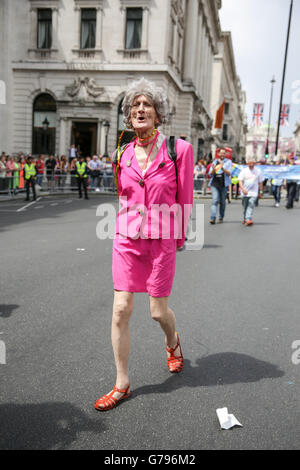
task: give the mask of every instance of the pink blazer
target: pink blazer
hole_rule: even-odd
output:
[[[139,237],[155,239],[162,238],[177,239],[177,246],[181,247],[184,243],[186,230],[193,203],[193,174],[194,162],[192,145],[178,138],[176,148],[177,152],[178,188],[176,182],[175,164],[170,158],[167,151],[166,138],[160,133],[158,140],[159,150],[157,156],[143,176],[134,152],[134,143],[129,144],[122,156],[118,176],[118,186],[120,202],[120,209],[117,216],[116,227],[116,234],[120,234],[134,239]]]

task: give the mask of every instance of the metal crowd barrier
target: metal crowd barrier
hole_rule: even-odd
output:
[[[65,174],[49,174],[37,175],[35,179],[35,188],[37,192],[54,193],[60,193],[74,191],[78,191],[78,179],[72,171]],[[26,180],[23,178],[13,176],[0,177],[0,195],[6,195],[9,197],[13,197],[21,193],[26,193]],[[113,174],[104,174],[97,177],[95,177],[88,175],[87,179],[88,191],[101,192],[116,193],[115,179]]]
[[[35,179],[35,187],[37,194],[41,192],[54,194],[55,193],[74,192],[78,191],[78,186],[77,179],[74,172],[72,171],[65,174],[49,174],[37,175]],[[88,191],[98,193],[109,193],[116,194],[116,188],[114,174],[104,174],[97,176],[88,175],[87,180]],[[0,177],[0,195],[2,196],[13,197],[21,193],[26,193],[26,180],[23,178],[13,176],[9,177]],[[194,193],[200,195],[210,195],[210,188],[208,187],[209,179],[205,178],[201,178],[199,179],[194,179]],[[268,192],[272,196],[272,186],[268,180],[268,185],[264,188],[264,192]],[[236,189],[233,184],[231,190]]]

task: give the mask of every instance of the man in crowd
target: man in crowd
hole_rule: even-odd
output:
[[[217,215],[218,206],[219,204],[219,223],[222,223],[224,218],[226,205],[226,197],[228,188],[231,182],[232,163],[230,159],[225,158],[226,154],[226,150],[222,147],[219,152],[219,158],[217,158],[213,161],[209,171],[211,178],[209,185],[211,188],[212,197],[212,201],[210,219],[210,224],[215,224]]]
[[[77,161],[75,169],[76,169],[76,173],[75,173],[77,181],[79,194],[79,198],[82,198],[82,186],[83,186],[85,197],[85,199],[89,199],[87,192],[88,183],[87,172],[87,164],[84,160],[84,156],[80,156],[78,161]]]
[[[44,156],[42,153],[37,160],[36,163],[37,176],[36,183],[41,187],[42,187],[43,181],[44,171],[45,167]]]
[[[69,163],[71,163],[73,159],[78,157],[80,155],[77,155],[77,149],[75,148],[75,144],[72,144],[70,148],[69,149]]]
[[[94,155],[92,159],[88,164],[88,168],[90,169],[91,185],[91,189],[97,191],[99,191],[99,183],[100,171],[101,165],[99,160],[98,159],[97,155]]]
[[[292,209],[293,207],[294,201],[296,200],[297,190],[297,180],[289,179],[286,180],[287,195],[287,199],[286,208],[288,209]],[[295,165],[295,161],[293,157],[289,155],[288,160],[289,162],[289,166],[293,166]]]
[[[255,202],[260,192],[260,197],[262,197],[263,191],[263,177],[261,172],[255,165],[255,160],[251,157],[248,162],[248,166],[241,171],[239,175],[239,185],[241,190],[242,198],[243,214],[243,218],[242,223],[248,226],[253,225],[253,214]]]
[[[30,190],[30,186],[31,184],[33,195],[33,200],[36,200],[35,182],[37,173],[35,165],[34,165],[32,156],[28,156],[24,168],[25,179],[26,195],[26,201],[29,201]]]
[[[54,156],[55,155],[50,155],[48,159],[47,159],[45,163],[46,169],[46,173],[48,185],[48,191],[54,191],[54,172],[56,164],[56,160]]]

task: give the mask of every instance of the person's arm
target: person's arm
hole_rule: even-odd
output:
[[[177,202],[181,207],[182,216],[181,223],[181,238],[177,238],[177,248],[182,248],[185,242],[185,236],[187,227],[193,204],[193,184],[194,186],[193,177],[194,161],[193,148],[191,144],[187,143],[181,148],[180,154],[177,150],[177,161],[178,179],[177,198]]]
[[[232,168],[232,162],[230,161],[224,163],[222,168],[225,174],[225,175],[230,176],[231,176]],[[228,166],[228,168],[225,169],[225,164],[227,168]]]
[[[259,180],[259,198],[262,198],[263,196],[263,178],[261,173],[260,171]]]
[[[209,176],[214,176],[215,174],[215,165],[212,163],[209,169],[209,173],[208,171]]]
[[[240,174],[238,180],[240,189],[241,189],[242,192],[246,197],[248,193],[249,192],[245,189],[244,184],[243,176],[244,175]]]

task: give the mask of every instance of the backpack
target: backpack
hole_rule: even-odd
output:
[[[175,171],[176,175],[176,182],[177,188],[176,195],[177,197],[178,187],[178,177],[177,158],[176,145],[177,139],[176,141],[175,136],[170,136],[167,140],[166,142],[168,154],[170,159],[174,162]],[[118,160],[118,150],[115,150],[114,154],[113,152],[112,160],[115,166],[115,176],[117,182]],[[119,163],[120,165],[121,158],[128,144],[124,144],[121,148],[120,151],[120,156]]]

